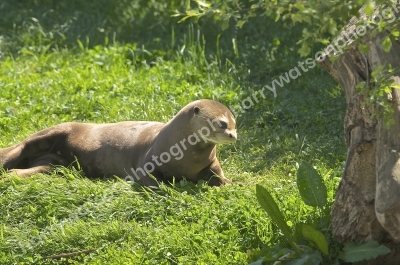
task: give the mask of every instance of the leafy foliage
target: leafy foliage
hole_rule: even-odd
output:
[[[265,16],[272,18],[275,22],[280,21],[288,31],[300,25],[302,34],[296,45],[299,45],[298,52],[301,56],[307,56],[321,48],[321,45],[328,45],[340,34],[343,27],[354,17],[360,17],[359,10],[363,7],[363,17],[356,26],[363,26],[365,32],[365,24],[369,26],[368,36],[374,36],[378,32],[389,32],[390,34],[381,40],[382,47],[387,52],[391,51],[392,41],[398,41],[400,34],[398,29],[399,21],[393,11],[397,9],[397,2],[392,3],[382,0],[373,0],[323,1],[317,0],[300,2],[283,0],[269,1],[245,1],[232,0],[228,1],[217,1],[212,4],[206,1],[193,1],[197,4],[194,8],[190,5],[191,1],[187,2],[186,8],[182,11],[177,11],[175,16],[181,17],[180,23],[190,18],[197,22],[199,18],[212,16],[215,20],[220,22],[222,29],[227,29],[232,19],[237,28],[242,28],[251,18]],[[388,127],[393,124],[393,108],[388,102],[387,98],[394,87],[390,74],[384,75],[379,68],[371,74],[371,79],[366,82],[379,85],[366,85],[373,91],[368,93],[366,103],[373,108],[376,103],[379,107],[379,111],[374,110],[373,116],[383,117],[385,126]],[[358,50],[368,53],[369,47],[362,43],[358,43]],[[385,81],[382,85],[376,80],[378,75],[383,76]],[[275,38],[274,43],[280,43],[280,38]],[[335,46],[342,54],[342,47]],[[363,81],[358,87],[366,86]],[[317,52],[313,58],[317,59]],[[360,37],[354,41],[359,42]],[[329,59],[335,60],[335,56]],[[379,19],[375,19],[378,14]]]
[[[282,251],[280,247],[274,249],[270,249],[253,255],[262,258],[259,258],[250,265],[266,264],[268,262],[278,260],[285,261],[285,264],[325,264],[321,254],[323,254],[327,263],[331,264],[339,262],[339,257],[329,254],[329,244],[325,236],[322,232],[315,228],[316,223],[306,224],[308,223],[301,223],[297,226],[302,237],[308,240],[311,247],[307,246],[300,246],[300,238],[293,236],[281,210],[267,189],[259,185],[256,185],[256,193],[257,199],[262,208],[267,212],[271,219],[282,231],[284,237],[289,243],[293,250]],[[340,258],[346,262],[356,262],[376,258],[377,256],[387,254],[390,250],[374,241],[370,241],[363,245],[359,245],[352,243],[347,244],[340,253]],[[311,165],[303,161],[298,170],[298,175],[303,182],[310,186],[308,189],[310,193],[314,192],[312,181],[318,180],[316,185],[323,186],[325,191],[324,196],[326,196],[326,187],[318,173]],[[305,204],[311,200],[306,196],[302,197]],[[316,204],[311,206],[321,208],[325,205]],[[308,186],[303,184],[298,186],[304,189]],[[329,210],[321,213],[329,216]],[[369,252],[372,248],[376,249],[370,253]],[[313,198],[317,196],[310,196]]]
[[[379,245],[376,241],[372,240],[371,240],[364,244],[358,244],[351,242],[347,243],[343,249],[344,250],[341,254],[341,258],[346,262],[357,262],[370,259],[376,258],[377,256],[386,254],[390,253],[390,250],[386,247],[382,245]]]
[[[394,89],[400,89],[400,87],[394,84],[394,80],[388,77],[399,74],[400,69],[393,69],[389,63],[387,66],[377,66],[375,71],[371,72],[371,75],[368,82],[363,81],[356,86],[356,91],[359,93],[363,93],[366,95],[366,99],[362,106],[369,106],[372,110],[372,118],[382,118],[384,122],[385,127],[388,128],[395,123],[393,116],[394,110],[390,100],[388,96],[392,91]]]
[[[328,255],[328,246],[329,248],[328,243],[324,235],[319,231],[315,229],[311,226],[306,224],[302,224],[301,227],[301,234],[307,239],[314,243],[323,254]]]
[[[190,18],[198,19],[202,17],[212,15],[217,21],[221,21],[222,29],[226,29],[229,25],[231,19],[235,21],[235,25],[240,28],[251,18],[263,16],[271,17],[275,22],[282,20],[289,28],[297,24],[303,27],[301,39],[298,42],[299,47],[298,52],[301,56],[306,56],[310,54],[314,46],[319,43],[325,45],[334,37],[343,26],[347,24],[350,18],[358,15],[358,9],[366,2],[361,0],[339,1],[321,1],[317,0],[311,1],[288,1],[284,0],[272,1],[243,1],[232,0],[217,2],[212,4],[205,1],[196,1],[196,6],[192,8],[188,4],[183,12],[178,12],[175,16],[182,16],[180,23]]]
[[[327,202],[327,195],[326,188],[321,177],[315,169],[309,164],[303,160],[297,172],[297,183],[300,194],[303,200],[306,204],[310,206],[322,208]]]
[[[266,189],[259,185],[256,185],[256,193],[257,199],[262,208],[268,213],[274,223],[276,223],[278,226],[282,231],[285,237],[288,241],[297,254],[300,254],[301,252],[297,245],[295,243],[292,237],[290,230],[291,229],[287,226],[286,221],[280,211],[278,206],[271,195],[270,194]]]

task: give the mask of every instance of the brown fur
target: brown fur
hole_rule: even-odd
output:
[[[219,185],[231,182],[224,175],[216,156],[216,144],[230,143],[236,141],[236,124],[233,115],[224,105],[212,100],[198,100],[187,105],[167,123],[130,121],[108,124],[66,123],[60,124],[41,131],[30,136],[22,142],[8,148],[0,149],[0,166],[12,171],[21,177],[28,177],[34,174],[49,171],[53,165],[67,166],[78,162],[85,174],[89,177],[117,176],[135,181],[147,186],[152,186],[158,184],[145,172],[149,172],[159,181],[171,181],[173,176],[178,180],[184,177],[193,182],[201,180],[209,181],[209,185]],[[209,132],[207,136],[207,127]]]

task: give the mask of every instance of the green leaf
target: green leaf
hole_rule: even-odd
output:
[[[196,1],[198,5],[203,7],[207,7],[207,8],[211,6],[211,4],[204,1]]]
[[[271,218],[274,223],[281,229],[286,239],[295,251],[299,254],[302,253],[298,247],[295,243],[292,236],[290,228],[289,228],[283,215],[275,201],[269,192],[263,186],[256,184],[256,196],[258,201],[261,206],[268,214]]]
[[[330,34],[334,36],[338,30],[337,25],[337,23],[331,18],[329,21],[329,23],[328,30]]]
[[[184,17],[177,22],[179,23],[183,22],[189,18],[190,18],[190,16],[186,16]]]
[[[280,38],[274,37],[272,41],[272,42],[274,46],[279,46],[281,43],[279,39]]]
[[[318,43],[319,42],[325,45],[327,45],[331,42],[327,39],[318,39]]]
[[[245,23],[247,21],[243,20],[238,20],[236,26],[237,27],[242,28],[242,27]]]
[[[255,17],[258,15],[253,11],[249,11],[248,16],[251,17]]]
[[[344,260],[346,262],[358,262],[363,260],[367,260],[375,258],[380,255],[384,255],[389,253],[392,251],[386,247],[382,245],[379,245],[378,242],[374,241],[375,240],[371,240],[364,244],[358,244],[351,242],[347,243],[343,249],[343,252],[340,253],[340,258]]]
[[[302,16],[301,14],[291,14],[290,16],[293,23],[296,24],[297,22],[301,22],[303,21]]]
[[[303,11],[305,7],[304,6],[302,3],[296,3],[295,2],[294,7],[301,11],[302,9]]]
[[[329,248],[328,243],[324,235],[319,231],[315,229],[311,226],[306,224],[302,224],[301,227],[301,232],[304,237],[315,244],[318,248],[323,254],[328,255],[329,253],[328,246]]]
[[[375,3],[373,1],[369,1],[365,6],[365,13],[369,16],[371,16],[373,14],[375,7]]]
[[[312,16],[307,15],[303,15],[302,18],[302,20],[310,24],[312,23]]]
[[[194,10],[188,10],[186,13],[187,15],[191,17],[192,16],[198,16],[199,14],[198,10],[192,9]]]
[[[180,14],[178,10],[175,10],[175,14],[171,15],[171,17],[178,17],[183,15],[181,12]]]
[[[300,166],[297,172],[297,185],[301,196],[303,200],[306,204],[310,206],[322,208],[327,202],[327,192],[321,176],[319,174],[311,165],[304,161],[303,161]]]
[[[281,13],[277,11],[275,14],[274,22],[280,21],[279,20],[281,15]]]
[[[379,23],[378,26],[378,31],[380,32],[382,32],[387,29],[384,28],[387,26],[387,22],[385,21],[383,21]]]
[[[225,30],[229,28],[229,18],[225,18],[227,19],[223,19],[222,24],[222,30]]]
[[[385,86],[380,89],[383,90],[384,93],[389,94],[391,91],[392,93],[392,87],[390,86]]]
[[[364,52],[364,53],[368,53],[369,51],[369,46],[364,44],[359,44],[358,46],[358,50]]]
[[[382,44],[383,48],[386,51],[384,52],[389,52],[392,46],[392,43],[389,36],[388,36],[384,38],[381,44]]]
[[[298,49],[298,54],[299,52],[300,56],[304,57],[310,54],[311,50],[311,48],[306,44],[308,43],[303,43],[301,47],[301,48]]]

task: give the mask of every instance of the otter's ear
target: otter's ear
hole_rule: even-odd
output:
[[[200,112],[200,108],[197,106],[195,106],[194,109],[194,113],[197,114]]]

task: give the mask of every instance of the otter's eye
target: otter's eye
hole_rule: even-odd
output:
[[[222,129],[227,129],[228,127],[226,122],[220,121],[219,123],[219,127]]]

